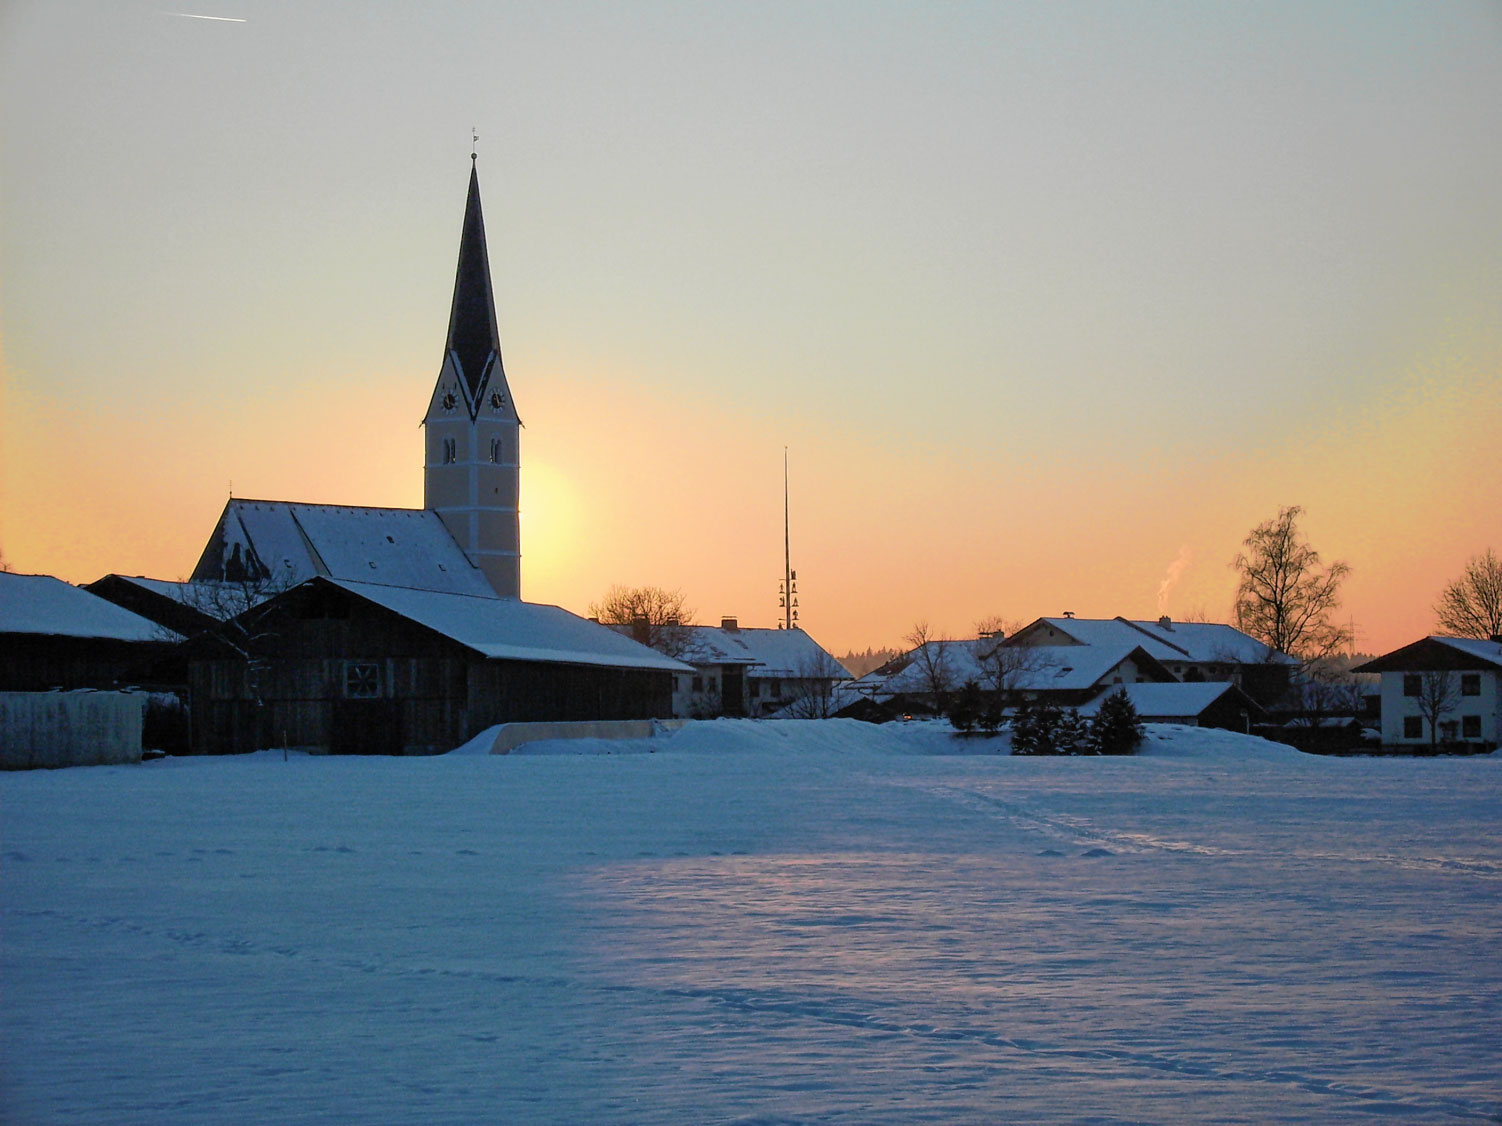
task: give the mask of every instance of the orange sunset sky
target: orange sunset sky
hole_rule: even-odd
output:
[[[782,563],[782,458],[790,450],[792,550],[806,628],[832,651],[895,643],[919,619],[962,637],[979,617],[1229,615],[1239,541],[1283,504],[1304,506],[1303,530],[1325,557],[1353,565],[1343,606],[1363,651],[1389,650],[1431,630],[1434,596],[1473,553],[1502,546],[1502,9],[1494,3],[990,4],[931,6],[917,3],[413,5],[215,0],[168,12],[148,3],[0,5],[0,549],[11,569],[88,582],[108,572],[185,577],[229,495],[365,505],[422,505],[420,419],[441,360],[474,126],[506,370],[522,418],[523,594],[581,612],[613,582],[681,588],[701,619],[774,625]]]

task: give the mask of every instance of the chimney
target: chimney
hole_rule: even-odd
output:
[[[650,636],[650,630],[647,618],[643,617],[635,617],[631,623],[631,637],[640,644],[647,644]]]
[[[1172,620],[1170,616],[1165,615],[1158,618],[1158,624],[1159,628],[1168,631],[1172,631]]]
[[[738,618],[734,616],[722,616],[721,629],[727,631],[738,631]]]

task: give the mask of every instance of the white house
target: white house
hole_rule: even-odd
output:
[[[674,715],[682,717],[729,715],[757,718],[783,714],[796,718],[815,718],[831,713],[835,685],[849,678],[849,672],[801,628],[783,629],[740,626],[736,618],[725,617],[719,626],[681,626],[684,637],[679,659],[693,666],[692,674],[677,674],[674,692]]]
[[[1383,746],[1410,747],[1435,743],[1464,743],[1476,748],[1495,747],[1502,741],[1502,638],[1486,640],[1429,636],[1352,669],[1356,673],[1380,673]]]

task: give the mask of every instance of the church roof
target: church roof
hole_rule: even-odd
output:
[[[435,511],[309,504],[231,498],[191,577],[195,581],[265,581],[274,592],[316,577],[487,597],[495,596],[482,572],[469,561]]]
[[[505,398],[509,391],[505,381],[476,167],[472,165],[461,239],[446,347],[447,356],[455,364],[467,389],[471,417],[475,416],[490,384],[499,380],[497,389]]]

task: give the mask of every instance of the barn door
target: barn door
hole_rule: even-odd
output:
[[[333,711],[333,725],[330,735],[330,754],[401,755],[404,749],[401,702],[385,699],[367,700],[335,700]]]

